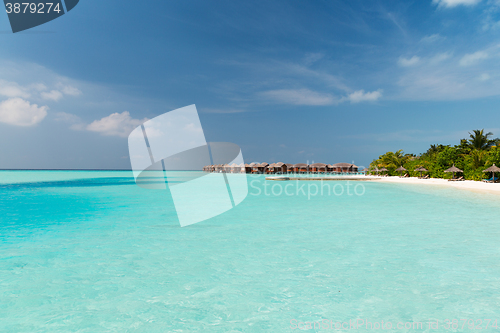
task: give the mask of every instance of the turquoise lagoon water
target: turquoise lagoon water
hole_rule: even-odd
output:
[[[408,185],[363,182],[364,195],[326,195],[307,198],[307,193],[292,191],[292,196],[254,195],[267,184],[262,176],[254,177],[247,199],[235,208],[212,219],[181,229],[168,191],[146,190],[136,186],[130,172],[24,172],[0,171],[0,332],[295,332],[293,323],[326,320],[337,322],[361,319],[371,322],[424,322],[421,332],[472,331],[466,327],[446,330],[443,325],[446,319],[500,320],[500,197],[434,186]],[[439,320],[440,330],[429,330],[427,321]],[[371,331],[362,325],[357,331]]]

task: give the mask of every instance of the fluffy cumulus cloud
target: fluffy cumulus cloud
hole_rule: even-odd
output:
[[[420,58],[418,56],[414,56],[410,58],[408,58],[400,57],[398,61],[398,65],[402,67],[408,67],[413,66],[419,63],[420,62]]]
[[[308,89],[281,89],[277,90],[274,90],[263,92],[262,95],[270,99],[287,104],[302,105],[328,105],[335,104],[336,102],[335,98],[329,94],[315,92]]]
[[[40,107],[36,104],[29,104],[31,103],[19,97],[15,97],[6,100],[0,103],[0,122],[16,126],[33,126],[39,123],[46,117],[48,108],[47,106],[42,106]]]
[[[479,51],[474,53],[463,56],[459,63],[460,63],[461,66],[469,66],[474,65],[483,60],[488,58],[488,53],[483,51]]]
[[[380,90],[375,91],[371,92],[366,92],[363,90],[359,90],[350,94],[346,97],[343,99],[349,101],[352,103],[369,102],[373,102],[379,100],[382,96],[382,91]]]
[[[433,3],[436,4],[440,7],[452,8],[460,5],[471,6],[475,5],[480,2],[482,1],[480,0],[433,0]]]
[[[97,132],[103,135],[110,136],[127,137],[132,130],[143,123],[149,119],[146,118],[142,120],[134,119],[130,116],[129,112],[126,111],[122,113],[114,113],[110,115],[99,120],[97,120],[86,126],[86,129],[89,131]]]

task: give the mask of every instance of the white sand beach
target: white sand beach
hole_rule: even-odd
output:
[[[490,193],[500,195],[500,183],[487,183],[479,181],[472,181],[468,180],[462,181],[449,181],[446,179],[436,179],[432,178],[428,179],[420,179],[416,177],[403,178],[396,176],[385,177],[365,176],[368,178],[373,178],[374,181],[388,182],[395,183],[420,184],[425,184],[446,186],[453,187],[459,189],[485,193]]]

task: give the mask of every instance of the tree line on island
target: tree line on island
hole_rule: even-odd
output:
[[[481,180],[485,178],[484,170],[495,164],[500,167],[500,138],[493,139],[493,132],[485,133],[484,130],[469,131],[470,139],[462,139],[458,145],[433,145],[424,153],[417,156],[413,154],[405,154],[402,149],[395,152],[388,152],[380,156],[370,164],[370,170],[377,169],[386,168],[388,175],[399,176],[398,168],[403,167],[408,171],[404,172],[410,176],[419,176],[420,172],[414,170],[422,166],[429,171],[425,172],[432,178],[451,178],[453,175],[443,172],[454,165],[463,171],[463,177],[468,180]]]

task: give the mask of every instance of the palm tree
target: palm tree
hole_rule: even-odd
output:
[[[494,134],[490,132],[489,132],[485,134],[483,129],[481,130],[473,130],[473,134],[469,132],[470,137],[469,141],[469,145],[473,148],[479,150],[484,150],[488,149],[493,145],[495,144],[495,140],[488,139]]]
[[[403,165],[411,156],[409,155],[405,155],[403,151],[404,150],[399,150],[395,152],[389,152],[379,157],[379,166],[390,168],[394,168],[395,169]]]
[[[472,167],[475,169],[477,169],[484,166],[485,162],[485,159],[487,152],[479,150],[475,150],[471,153],[472,163]]]

